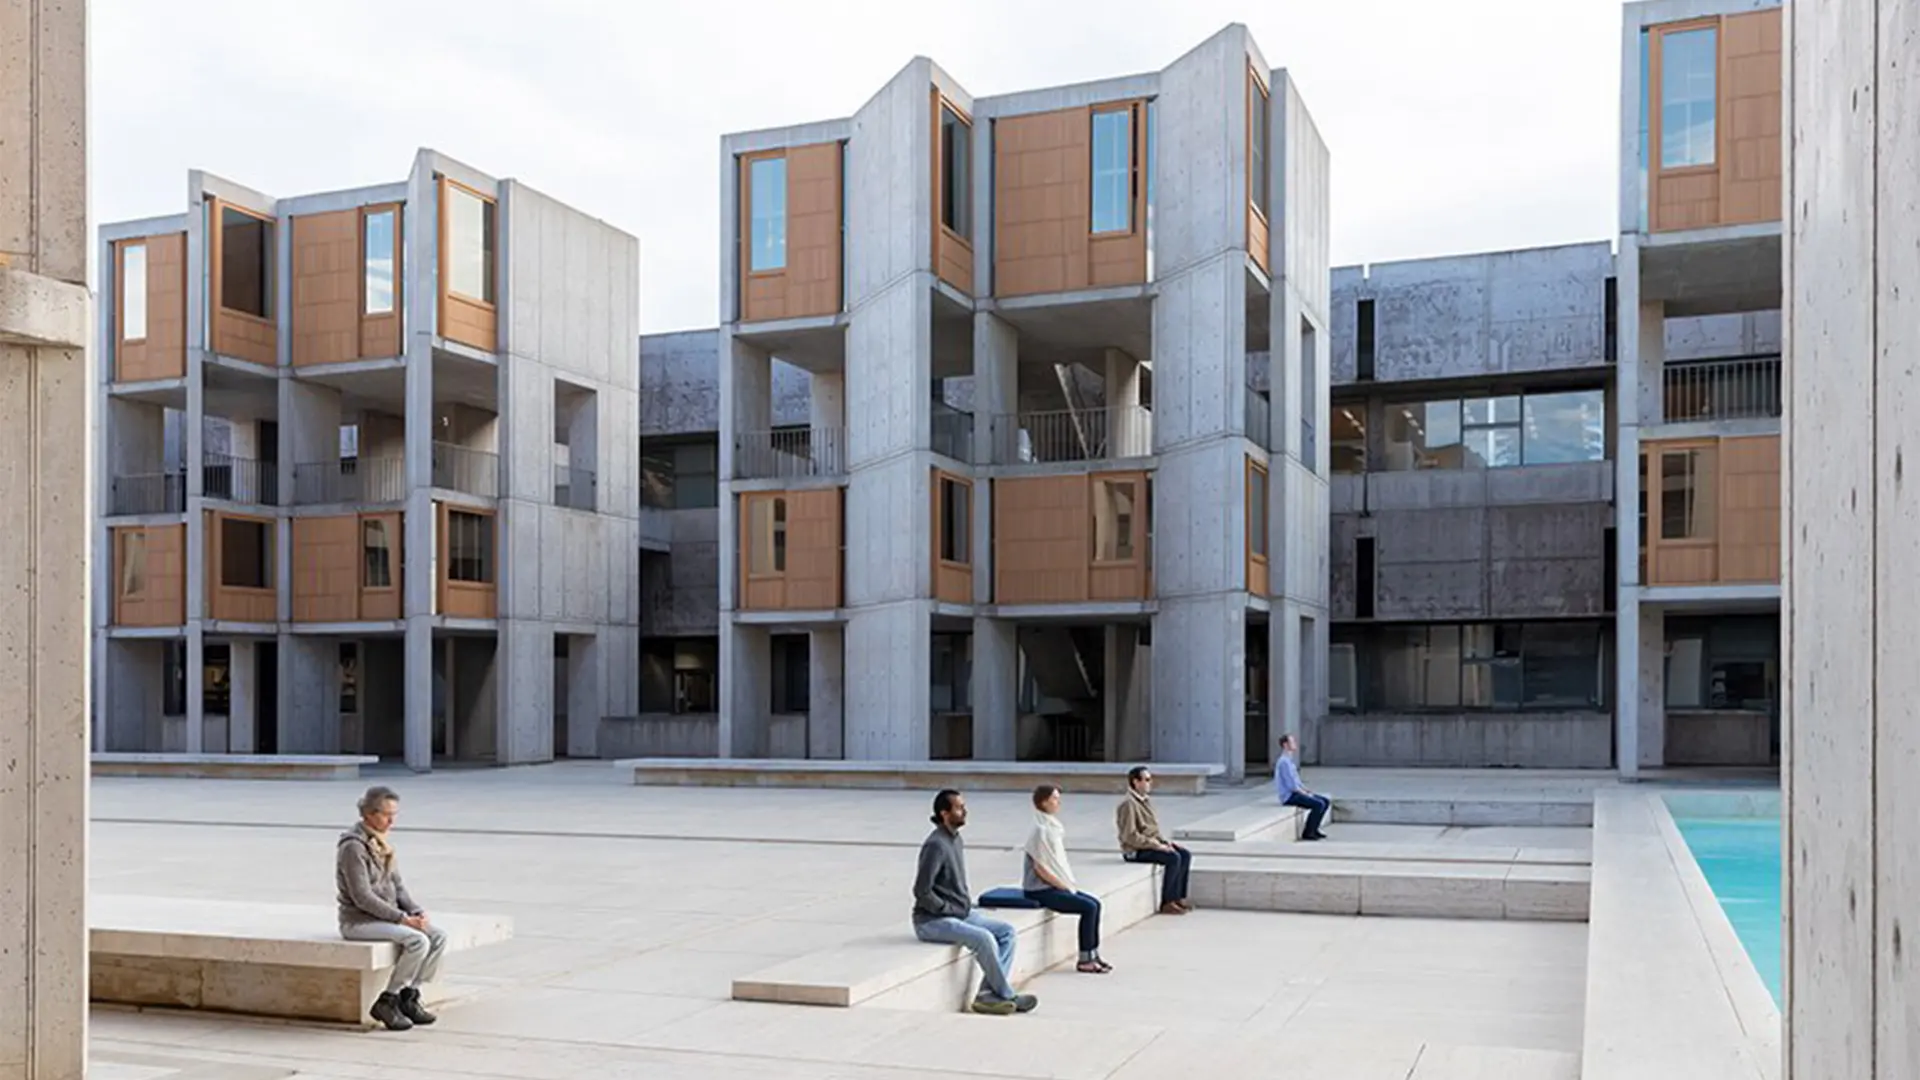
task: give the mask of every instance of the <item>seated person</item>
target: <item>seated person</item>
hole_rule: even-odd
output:
[[[1294,734],[1289,733],[1281,736],[1275,770],[1275,786],[1279,801],[1283,805],[1309,810],[1301,840],[1318,841],[1326,838],[1320,827],[1331,808],[1331,798],[1311,792],[1302,785],[1296,762],[1298,747]]]
[[[405,1031],[416,1025],[431,1025],[437,1018],[421,1006],[420,987],[436,978],[447,943],[446,933],[429,922],[426,912],[412,899],[401,878],[389,833],[397,815],[398,794],[389,788],[374,785],[359,800],[360,821],[339,837],[336,849],[336,881],[339,929],[347,940],[389,942],[399,946],[399,955],[386,988],[370,1009],[371,1016],[390,1030]]]
[[[1015,931],[1007,924],[974,911],[966,876],[964,846],[959,834],[968,814],[962,794],[949,788],[935,795],[932,819],[935,827],[921,847],[913,890],[914,902],[912,918],[917,938],[925,942],[961,945],[972,951],[983,975],[982,987],[970,1006],[972,1012],[998,1016],[1033,1010],[1038,998],[1014,992],[1009,976],[1015,949]]]
[[[1057,817],[1061,801],[1061,791],[1056,785],[1044,784],[1034,788],[1035,825],[1025,845],[1023,885],[1025,895],[1050,911],[1078,916],[1079,956],[1076,971],[1102,975],[1113,970],[1099,955],[1101,907],[1099,899],[1077,889],[1067,856],[1063,825]]]
[[[1161,833],[1150,797],[1153,780],[1150,769],[1145,766],[1134,766],[1129,772],[1129,790],[1116,809],[1116,822],[1120,847],[1125,861],[1159,864],[1165,868],[1159,914],[1184,915],[1193,909],[1187,898],[1192,853],[1173,844]]]

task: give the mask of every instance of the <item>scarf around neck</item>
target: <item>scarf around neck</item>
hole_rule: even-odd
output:
[[[396,861],[396,852],[388,837],[388,833],[374,831],[363,822],[361,829],[367,840],[368,848],[390,874]]]
[[[1063,884],[1067,891],[1078,891],[1068,860],[1064,838],[1064,825],[1053,815],[1036,810],[1034,814],[1034,828],[1026,843],[1025,852],[1039,868]]]

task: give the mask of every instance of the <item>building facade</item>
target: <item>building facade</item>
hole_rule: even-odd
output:
[[[279,199],[197,171],[189,176],[187,213],[101,228],[95,592],[96,747],[129,751],[380,754],[426,770],[437,758],[516,763],[595,754],[602,717],[635,713],[639,543],[638,380],[630,349],[637,335],[637,241],[512,179],[500,180],[432,151],[422,151],[401,183]]]
[[[1619,276],[1618,599],[1617,764],[1623,775],[1668,765],[1766,765],[1779,761],[1781,517],[1781,395],[1782,8],[1769,0],[1657,0],[1627,6],[1623,25]],[[1689,326],[1718,326],[1723,345],[1706,344]]]
[[[734,756],[1205,761],[1239,771],[1268,753],[1268,714],[1315,717],[1325,702],[1327,448],[1315,432],[1326,409],[1330,341],[1326,150],[1286,71],[1270,68],[1243,26],[1230,26],[1159,73],[976,99],[931,61],[916,58],[852,117],[723,138],[722,321],[718,338],[718,676],[715,752]],[[805,423],[782,424],[776,360],[805,375]],[[1252,381],[1272,356],[1270,392]]]

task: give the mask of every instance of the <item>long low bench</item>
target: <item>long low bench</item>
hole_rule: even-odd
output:
[[[1594,821],[1591,795],[1542,797],[1459,799],[1426,799],[1386,796],[1343,797],[1335,794],[1332,818],[1339,822],[1380,824],[1482,827],[1535,826],[1562,827],[1590,827]]]
[[[923,943],[913,936],[904,905],[899,930],[798,957],[734,980],[731,995],[735,1000],[836,1007],[863,1005],[916,1010],[953,1010],[966,1008],[978,984],[979,972],[971,953],[961,947]],[[1102,900],[1102,935],[1108,938],[1152,915],[1158,909],[1159,869],[1117,861],[1075,866],[1078,886]],[[1013,926],[1017,934],[1015,962],[1010,977],[1016,985],[1077,956],[1077,918],[1039,910],[1001,909],[985,912]]]
[[[1172,838],[1185,841],[1238,843],[1255,840],[1285,842],[1296,841],[1304,828],[1306,812],[1299,808],[1281,805],[1271,797],[1222,811],[1175,829]]]
[[[166,777],[220,779],[320,780],[357,779],[362,766],[379,764],[378,756],[348,755],[260,755],[256,754],[95,752],[90,756],[91,774],[97,777]]]
[[[338,936],[335,907],[264,904],[249,902],[95,894],[88,899],[90,995],[93,1002],[210,1011],[276,1018],[371,1026],[367,1011],[386,985],[400,950],[394,944],[347,941]],[[513,933],[509,917],[430,913],[433,923],[448,933],[448,954],[510,939]],[[437,999],[430,986],[423,994],[430,1002]]]
[[[1499,862],[1434,862],[1345,859],[1200,857],[1196,859],[1190,882],[1191,900],[1200,908],[1321,914],[1469,919],[1585,922],[1588,918],[1591,881],[1591,867],[1561,863]]]
[[[947,787],[978,791],[1025,791],[1042,782],[1052,783],[1071,793],[1124,793],[1130,764],[973,761],[887,762],[879,761],[643,758],[615,761],[615,769],[632,774],[635,784],[649,786],[767,787],[883,789],[935,789]],[[1202,764],[1152,764],[1156,795],[1204,795],[1208,778],[1225,775],[1223,766]]]

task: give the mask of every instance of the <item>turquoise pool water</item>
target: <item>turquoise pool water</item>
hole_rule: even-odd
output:
[[[1675,822],[1754,965],[1778,1005],[1780,998],[1782,937],[1781,862],[1781,831],[1779,821],[1768,818],[1675,817]]]

